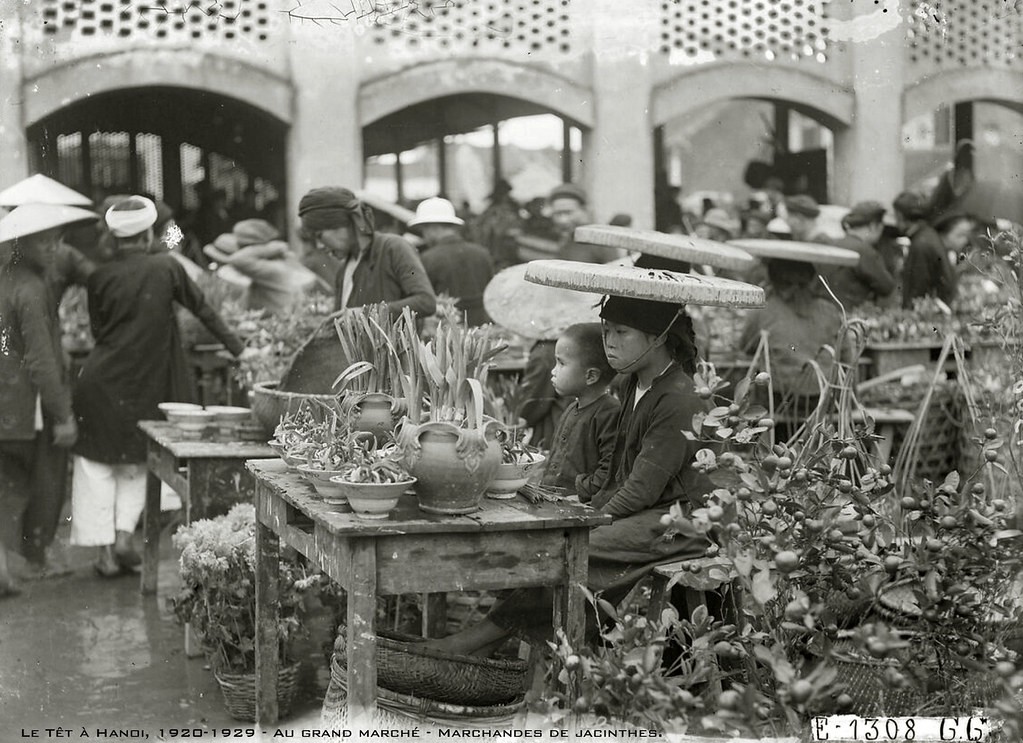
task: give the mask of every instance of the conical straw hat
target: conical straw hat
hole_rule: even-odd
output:
[[[752,308],[763,307],[765,299],[763,288],[746,283],[714,277],[606,264],[589,264],[557,260],[545,260],[528,263],[525,280],[540,284],[578,291],[682,304]]]
[[[32,203],[89,207],[92,202],[85,196],[74,190],[42,174],[35,174],[7,188],[0,192],[0,207],[15,207]]]
[[[495,323],[525,337],[535,340],[555,340],[569,325],[599,321],[599,309],[596,298],[577,292],[528,282],[525,278],[527,264],[517,264],[501,271],[491,280],[484,291],[483,300],[486,311]]]
[[[730,241],[730,245],[737,246],[759,258],[788,260],[821,264],[854,266],[858,265],[860,257],[856,251],[820,244],[780,240],[744,238]]]
[[[589,225],[576,228],[574,235],[576,242],[592,244],[638,252],[668,259],[732,270],[745,270],[751,267],[754,261],[749,254],[728,244],[687,235],[668,234],[649,230],[640,230],[626,227],[599,225]]]
[[[23,205],[16,208],[0,220],[0,243],[81,221],[99,219],[99,215],[86,210],[71,206],[32,203]]]

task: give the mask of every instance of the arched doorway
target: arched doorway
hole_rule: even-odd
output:
[[[367,187],[387,188],[386,183],[394,183],[392,195],[399,200],[414,200],[442,192],[458,203],[467,202],[478,208],[499,179],[509,180],[515,194],[523,200],[542,195],[559,183],[581,177],[582,128],[577,121],[558,114],[546,106],[518,98],[487,93],[464,93],[422,101],[387,115],[362,128]]]
[[[148,193],[166,202],[174,211],[179,223],[193,230],[200,242],[212,240],[230,221],[259,215],[284,228],[285,203],[285,140],[288,126],[276,117],[240,100],[207,91],[178,87],[147,86],[127,88],[97,94],[60,109],[40,119],[27,129],[34,171],[45,173],[92,197],[97,204],[108,195],[119,193]]]

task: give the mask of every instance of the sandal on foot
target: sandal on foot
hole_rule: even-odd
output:
[[[142,562],[140,555],[132,549],[127,551],[114,553],[114,558],[118,566],[124,570],[130,570],[140,566]]]

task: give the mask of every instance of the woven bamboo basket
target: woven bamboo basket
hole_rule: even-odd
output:
[[[378,725],[399,728],[405,724],[467,727],[506,728],[510,726],[515,716],[523,706],[522,696],[507,703],[494,705],[456,704],[442,702],[411,694],[403,694],[378,686],[377,691],[378,712],[376,721]],[[343,725],[347,723],[347,683],[344,651],[335,651],[331,661],[331,680],[324,699],[323,718]]]
[[[272,433],[284,415],[297,412],[304,402],[318,400],[327,404],[332,404],[335,399],[335,395],[325,394],[310,394],[281,391],[277,389],[278,382],[267,382],[253,384],[251,408],[254,414],[268,434]],[[319,415],[318,410],[314,406],[313,415]]]
[[[256,692],[256,674],[228,674],[214,671],[214,675],[220,687],[230,714],[236,720],[253,722],[256,718],[255,700]],[[281,717],[287,716],[290,712],[297,688],[300,662],[279,669],[278,680],[278,710]]]
[[[830,663],[837,673],[837,681],[845,686],[845,691],[853,700],[852,713],[862,716],[886,715],[895,716],[930,714],[968,714],[977,708],[988,706],[999,698],[1003,688],[993,670],[974,670],[949,661],[939,666],[935,647],[926,638],[906,632],[903,636],[912,643],[911,648],[895,651],[893,658],[876,659],[862,651],[851,637],[840,637],[833,646],[829,658]],[[885,679],[885,671],[892,666],[901,671],[913,666],[926,681],[926,689],[913,684],[901,689],[889,687]],[[924,655],[923,661],[912,658],[917,652]]]
[[[484,706],[506,704],[522,696],[526,686],[527,662],[519,660],[503,660],[445,653],[422,647],[423,638],[380,629],[377,639],[377,672],[379,685],[389,691],[457,705]],[[346,629],[342,627],[335,642],[335,656],[346,662],[345,643]]]

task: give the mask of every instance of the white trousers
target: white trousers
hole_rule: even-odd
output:
[[[72,526],[70,540],[71,544],[81,546],[95,546],[114,545],[116,531],[134,532],[145,507],[146,469],[144,464],[109,465],[75,455],[72,488]]]

